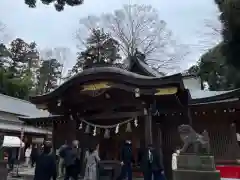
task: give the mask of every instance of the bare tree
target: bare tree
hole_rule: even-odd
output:
[[[0,24],[0,43],[3,43],[4,41],[4,36],[6,27],[1,21]]]
[[[117,10],[113,13],[103,14],[99,17],[93,16],[89,16],[80,20],[80,27],[77,32],[77,39],[81,45],[86,45],[83,37],[90,30],[97,28],[104,28],[105,31],[109,33],[120,43],[121,53],[124,57],[129,57],[134,55],[136,48],[140,51],[145,54],[147,63],[151,66],[157,67],[158,69],[163,68],[170,67],[169,64],[176,64],[176,58],[172,58],[176,56],[176,48],[180,48],[181,46],[179,43],[178,47],[173,47],[177,44],[173,43],[172,32],[166,28],[166,23],[159,18],[158,11],[149,5],[124,5],[122,9]]]
[[[10,41],[11,38],[9,34],[9,30],[7,28],[5,24],[0,21],[0,45],[2,43],[6,43]]]
[[[212,17],[211,15],[208,19],[204,19],[203,24],[203,28],[200,29],[195,33],[199,35],[198,36],[197,38],[199,39],[195,45],[191,45],[203,53],[204,53],[208,51],[212,48],[219,44],[222,40],[221,31],[222,33],[222,25],[219,19],[218,20],[219,14],[220,12],[217,10],[213,12]]]
[[[42,59],[48,60],[51,59],[56,59],[61,65],[61,77],[58,83],[61,84],[62,82],[63,77],[66,76],[67,72],[67,70],[66,68],[70,60],[68,59],[71,55],[71,50],[69,48],[63,47],[54,47],[56,48],[48,49],[47,48],[41,51],[41,55]]]

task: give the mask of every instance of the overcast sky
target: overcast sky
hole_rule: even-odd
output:
[[[175,0],[106,0],[99,1],[93,0],[84,0],[84,4],[80,6],[72,8],[73,7],[68,7],[62,12],[56,12],[53,6],[46,6],[39,3],[36,9],[29,9],[24,3],[24,0],[0,0],[0,19],[7,27],[12,38],[19,37],[27,41],[35,41],[41,48],[62,47],[66,47],[71,49],[73,56],[76,51],[76,42],[74,39],[74,33],[78,26],[78,22],[81,17],[93,14],[97,15],[103,12],[110,12],[121,7],[123,4],[148,3],[159,10],[159,14],[160,18],[166,21],[169,29],[173,31],[177,41],[189,45],[191,49],[191,55],[183,62],[182,67],[184,69],[195,62],[203,51],[202,45],[202,40],[206,38],[202,36],[206,31],[210,31],[205,25],[205,21],[209,20],[215,24],[217,20],[217,10],[213,0],[183,0],[179,1]],[[208,39],[212,42],[206,42],[205,46],[210,46],[220,40],[218,36],[214,36]],[[69,65],[68,63],[69,68],[74,62],[73,59]]]

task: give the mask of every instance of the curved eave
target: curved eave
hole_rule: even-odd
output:
[[[229,91],[222,94],[216,95],[214,96],[201,98],[191,99],[190,104],[193,105],[201,104],[212,103],[226,100],[234,98],[239,98],[240,94],[240,89],[234,89],[236,90]]]
[[[145,76],[130,72],[119,68],[113,67],[99,67],[95,68],[87,69],[76,75],[66,81],[53,91],[49,93],[39,96],[30,97],[30,101],[35,104],[40,104],[45,103],[49,100],[53,98],[57,98],[61,96],[61,94],[71,87],[78,84],[79,85],[89,82],[94,81],[102,81],[100,80],[118,82],[130,84],[135,86],[148,87],[158,87],[171,86],[175,86],[181,89],[184,89],[184,85],[182,79],[182,75],[180,74],[176,74],[171,76],[161,77],[153,77]]]
[[[30,124],[42,122],[51,122],[56,120],[63,119],[64,116],[62,115],[49,115],[51,116],[36,117],[27,117],[21,116],[17,117],[20,118],[18,119],[24,121],[25,124]]]

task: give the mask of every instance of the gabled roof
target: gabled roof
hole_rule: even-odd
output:
[[[50,114],[46,111],[44,111],[37,109],[35,105],[27,101],[12,97],[1,94],[0,95],[0,111],[1,111],[18,115],[24,116],[35,117],[47,116]]]
[[[83,84],[91,81],[95,81],[97,76],[97,80],[102,81],[100,80],[109,81],[114,81],[127,83],[136,86],[141,87],[160,87],[173,86],[177,87],[181,89],[184,89],[184,87],[181,74],[177,74],[170,76],[160,77],[150,76],[146,76],[128,71],[124,69],[113,67],[96,67],[92,68],[86,69],[80,73],[77,74],[66,81],[53,91],[49,93],[40,96],[30,97],[30,101],[34,103],[35,104],[40,104],[53,98],[57,98],[68,89],[68,88],[77,84]]]
[[[155,70],[149,66],[146,62],[137,57],[135,58],[129,59],[127,58],[125,59],[123,65],[124,63],[124,69],[128,70],[129,71],[134,72],[134,66],[137,67],[137,68],[140,72],[139,73],[146,76],[161,77],[165,76],[163,75],[165,74],[160,72],[156,70]],[[138,73],[137,71],[136,73]]]
[[[138,66],[140,70],[144,72],[146,75],[158,77],[163,77],[164,75],[165,74],[158,72],[160,71],[155,70],[149,66],[146,62],[144,62],[138,58],[135,60],[136,65]]]

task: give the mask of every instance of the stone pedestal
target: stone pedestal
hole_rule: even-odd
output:
[[[220,180],[220,173],[218,170],[217,172],[215,166],[214,157],[212,156],[208,156],[191,154],[188,154],[184,155],[178,155],[177,158],[177,169],[175,170],[173,170],[173,180]]]
[[[119,176],[121,171],[121,167],[122,167],[119,161],[113,161],[109,160],[111,161],[101,161],[98,163],[97,170],[97,179],[100,180],[116,180]]]

